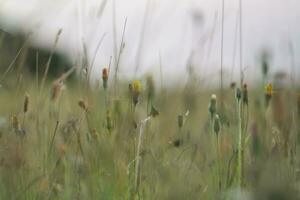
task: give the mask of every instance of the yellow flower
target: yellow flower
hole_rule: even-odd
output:
[[[273,88],[272,84],[267,84],[265,88],[265,94],[268,96],[272,96],[273,94]]]
[[[134,93],[139,94],[140,93],[142,89],[142,85],[140,81],[138,80],[134,80],[132,83],[132,89]]]

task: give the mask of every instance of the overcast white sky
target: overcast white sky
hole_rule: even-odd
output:
[[[209,74],[217,74],[220,64],[220,40],[221,0],[150,0],[147,7],[148,0],[115,0],[116,15],[117,45],[119,46],[124,21],[127,16],[127,26],[125,36],[125,48],[121,58],[120,72],[125,76],[132,76],[135,67],[139,62],[139,75],[149,71],[154,72],[159,72],[159,55],[161,55],[164,76],[171,80],[176,80],[186,74],[185,67],[191,52],[195,52],[193,61],[200,77],[216,82],[218,78],[207,78]],[[113,40],[113,0],[107,0],[105,5],[103,0],[0,0],[0,19],[3,23],[3,28],[10,32],[17,31],[34,31],[33,41],[36,45],[45,46],[51,46],[58,29],[62,27],[63,31],[59,44],[59,49],[66,52],[74,61],[82,51],[81,38],[87,43],[89,56],[93,57],[97,44],[104,33],[107,33],[97,55],[94,76],[98,76],[102,67],[108,64],[110,57],[114,55]],[[295,61],[298,68],[300,67],[300,30],[299,22],[300,18],[300,0],[243,0],[244,65],[248,67],[246,71],[254,77],[256,73],[257,57],[261,48],[266,47],[272,49],[274,56],[273,68],[289,72],[291,60],[288,48],[289,41],[292,42],[296,57]],[[231,77],[232,64],[236,62],[234,73],[238,74],[238,56],[233,61],[234,55],[235,33],[238,8],[238,0],[234,1],[225,0],[225,24],[224,61],[228,76]],[[203,20],[193,20],[194,11],[202,13]],[[146,19],[143,38],[141,32],[145,15]],[[101,4],[105,6],[101,14]],[[140,60],[136,59],[140,54]]]

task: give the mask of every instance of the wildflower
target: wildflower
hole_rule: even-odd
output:
[[[267,86],[266,84],[265,91],[265,98],[266,106],[268,107],[270,101],[272,97],[274,92],[273,93],[273,88],[272,84],[268,84]]]
[[[141,82],[139,80],[135,80],[134,82],[133,80],[132,86],[133,92],[137,93],[138,94],[141,92],[142,86]]]
[[[214,114],[215,115],[217,108],[216,110],[216,106],[217,98],[215,94],[214,93],[211,97],[209,107],[209,112],[211,115],[212,120],[213,118]]]
[[[273,88],[272,84],[268,84],[267,86],[266,84],[265,90],[265,94],[268,96],[272,97],[273,93]]]
[[[26,93],[24,102],[23,111],[25,113],[27,113],[29,105],[29,95],[27,94]]]
[[[105,89],[107,89],[107,85],[109,73],[107,68],[103,68],[102,73],[103,87]]]
[[[132,94],[132,99],[135,106],[137,105],[139,99],[139,95],[140,95],[142,89],[142,85],[140,81],[138,80],[136,80],[132,82],[133,83],[129,85],[129,88]]]
[[[220,131],[220,125],[221,127],[220,123],[220,119],[218,114],[216,114],[214,119],[214,123],[213,126],[215,134],[218,136],[218,135]]]

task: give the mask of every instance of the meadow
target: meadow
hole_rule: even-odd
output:
[[[226,85],[222,67],[216,85],[209,87],[195,76],[191,66],[187,66],[188,82],[169,86],[163,85],[163,74],[149,74],[127,80],[118,74],[120,57],[125,46],[123,41],[126,24],[126,19],[118,52],[114,57],[113,65],[101,66],[102,72],[92,79],[94,59],[90,64],[85,54],[78,64],[62,70],[60,64],[54,74],[50,64],[55,51],[51,51],[44,65],[40,64],[38,51],[32,50],[36,55],[29,66],[25,66],[26,54],[21,53],[26,46],[22,46],[7,66],[3,64],[8,56],[2,55],[0,83],[0,199],[131,199],[170,199],[273,200],[293,200],[300,199],[300,161],[299,157],[300,135],[300,97],[298,81],[295,74],[270,73],[271,63],[267,54],[262,55],[260,64],[261,74],[254,83],[247,84],[247,73],[240,65],[241,80]],[[54,45],[55,49],[61,30],[59,30]],[[12,45],[8,42],[4,52]],[[240,43],[240,56],[242,48]]]
[[[245,83],[233,83],[220,89],[204,89],[192,79],[186,85],[166,88],[155,82],[154,76],[148,75],[136,80],[119,80],[109,68],[104,67],[97,84],[91,85],[88,71],[81,72],[84,78],[69,78],[70,73],[75,73],[72,69],[58,77],[48,78],[42,75],[10,71],[1,78],[0,99],[0,177],[0,199],[242,199],[271,199],[299,199],[300,177],[299,164],[300,124],[300,100],[299,91],[295,85],[289,84],[284,86],[279,83],[280,75],[271,82],[263,81],[269,76],[267,70],[263,71],[261,84],[250,87]]]

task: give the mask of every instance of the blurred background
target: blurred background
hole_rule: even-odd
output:
[[[221,58],[221,50],[222,0],[73,0],[0,0],[1,56],[1,70],[6,69],[20,49],[25,41],[28,48],[26,62],[30,66],[35,66],[36,52],[40,52],[40,60],[44,56],[46,61],[50,51],[55,50],[55,55],[51,67],[51,71],[63,71],[63,67],[83,64],[82,58],[86,56],[89,63],[94,63],[92,69],[92,77],[97,80],[101,78],[101,69],[110,63],[113,69],[116,65],[121,47],[121,53],[119,61],[119,69],[120,77],[129,78],[137,77],[149,73],[158,74],[162,72],[166,84],[174,84],[174,82],[184,82],[188,76],[188,73],[192,73],[207,84],[218,84]],[[261,69],[259,65],[262,55],[268,55],[271,65],[271,73],[283,72],[287,74],[293,74],[295,80],[299,80],[300,56],[300,27],[298,23],[300,16],[300,0],[243,0],[242,36],[243,46],[243,69],[246,81],[255,80]],[[225,1],[224,18],[224,74],[226,82],[237,81],[239,77],[239,28],[239,1]],[[59,30],[62,30],[56,45],[54,44]],[[124,29],[123,45],[121,44]]]

